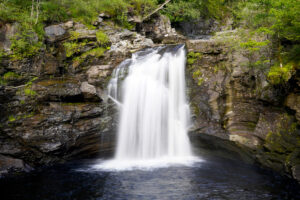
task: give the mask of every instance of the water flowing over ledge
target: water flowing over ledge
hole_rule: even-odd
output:
[[[186,51],[183,45],[167,46],[144,50],[133,54],[132,58],[124,61],[115,69],[113,76],[108,86],[109,97],[120,107],[120,120],[117,145],[116,154],[114,159],[95,166],[94,167],[102,169],[117,169],[117,170],[134,168],[163,167],[172,164],[184,164],[189,165],[197,160],[193,155],[187,132],[189,124],[189,106],[186,100],[185,87],[185,75]]]

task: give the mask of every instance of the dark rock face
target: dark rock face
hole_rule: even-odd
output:
[[[200,19],[196,21],[187,21],[179,22],[175,24],[174,25],[179,32],[180,32],[187,37],[193,39],[206,39],[210,38],[210,35],[215,32],[220,30],[220,26],[219,26],[218,22],[212,19]]]
[[[240,151],[246,151],[249,156],[255,161],[266,167],[288,174],[299,180],[300,147],[299,110],[299,93],[300,89],[297,85],[289,86],[290,90],[283,89],[269,84],[263,71],[243,66],[247,59],[238,51],[233,50],[230,45],[226,44],[214,39],[208,40],[191,40],[187,42],[187,47],[189,52],[188,61],[188,91],[190,98],[193,114],[194,128],[191,130],[194,135],[203,134],[211,136],[211,139],[217,137],[225,141],[230,141],[240,147]]]
[[[78,64],[73,59],[66,56],[65,42],[75,42],[70,36],[70,31],[78,33],[77,43],[84,41],[85,46],[80,53],[85,53],[96,46],[96,31],[87,29],[84,25],[70,21],[65,23],[46,27],[45,31],[47,41],[45,50],[33,58],[14,61],[2,61],[0,74],[1,78],[8,73],[12,74],[0,88],[0,104],[1,110],[0,117],[0,174],[18,170],[25,171],[35,167],[48,165],[73,159],[95,156],[111,156],[114,150],[117,115],[115,105],[108,99],[105,91],[112,72],[115,66],[126,57],[130,55],[130,51],[135,51],[141,48],[153,45],[151,40],[129,31],[123,31],[121,35],[119,30],[102,23],[102,30],[106,31],[111,42],[116,48],[104,51],[102,56],[89,55],[88,59],[82,61]],[[123,32],[128,33],[126,39],[128,45],[117,45],[122,41],[119,37],[125,37]],[[9,32],[1,30],[1,34],[6,36]],[[78,53],[73,56],[80,56]]]
[[[168,17],[161,15],[156,15],[149,20],[137,25],[137,31],[139,32],[143,35],[152,39],[155,43],[166,44],[173,44],[184,43],[185,39],[183,36],[178,34],[174,28],[172,28],[171,23]]]

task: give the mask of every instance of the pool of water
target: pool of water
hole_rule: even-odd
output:
[[[13,199],[20,200],[92,200],[96,199],[119,200],[130,200],[157,199],[161,200],[170,199],[195,200],[193,199],[210,200],[267,200],[300,199],[300,191],[298,186],[291,183],[291,180],[276,176],[249,165],[223,158],[215,158],[195,163],[189,166],[177,165],[166,167],[143,170],[139,169],[124,171],[106,171],[96,170],[90,167],[102,161],[80,161],[57,166],[41,170],[15,178],[0,179],[0,199],[7,200]]]

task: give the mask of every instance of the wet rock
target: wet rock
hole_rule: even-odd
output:
[[[227,47],[223,45],[225,44],[220,44],[217,42],[213,40],[188,40],[186,44],[187,44],[187,48],[191,51],[199,52],[207,54],[219,54]]]
[[[88,79],[88,83],[91,84],[98,85],[104,82],[110,75],[112,73],[113,67],[109,65],[98,65],[94,66],[91,66],[87,72]]]
[[[125,55],[138,50],[142,49],[146,47],[153,47],[154,45],[153,41],[152,40],[134,32],[127,30],[126,30],[119,32],[115,32],[111,34],[108,33],[110,40],[113,43],[109,52],[116,54],[121,54]]]
[[[191,39],[209,39],[211,34],[215,32],[220,30],[218,22],[212,19],[198,19],[200,20],[192,21],[183,21],[176,24],[176,28],[184,35]],[[230,24],[226,25],[229,26],[230,26]]]
[[[75,38],[78,39],[85,39],[92,40],[96,40],[96,31],[94,30],[89,30],[85,28],[86,29],[76,29],[75,32],[76,33],[79,35]]]
[[[276,87],[269,84],[264,73],[260,70],[251,68],[243,64],[249,62],[247,57],[239,51],[234,50],[227,44],[222,43],[217,37],[209,40],[188,40],[186,44],[189,52],[188,56],[187,77],[188,92],[190,97],[194,126],[192,130],[194,134],[203,134],[216,137],[233,142],[239,147],[240,151],[244,151],[256,160],[262,166],[273,169],[282,173],[292,175],[293,167],[299,165],[300,160],[299,158],[300,138],[298,108],[300,104],[298,100],[298,92],[291,92],[283,102],[286,92],[282,87]],[[230,38],[234,39],[235,35],[235,31],[229,31]],[[297,91],[300,89],[294,85],[291,90]]]
[[[300,94],[299,94],[291,93],[293,94],[289,94],[286,100],[286,106],[287,106],[291,109],[296,111],[296,117],[299,122],[300,122]]]
[[[25,164],[22,160],[13,158],[11,157],[0,155],[0,176],[9,172],[15,171],[13,172],[20,171],[25,171],[30,170],[30,167]]]
[[[13,143],[9,144],[7,139],[1,139],[0,141],[5,141],[6,147],[0,147],[0,153],[20,158],[33,165],[42,164],[49,164],[77,157],[88,157],[102,152],[102,150],[106,152],[111,151],[113,146],[114,138],[113,130],[115,130],[114,115],[109,105],[94,103],[72,103],[52,102],[47,105],[39,106],[39,111],[25,118],[18,118],[14,121],[8,122],[13,126],[3,129],[4,133],[20,142],[21,143]],[[110,112],[108,117],[105,112]],[[102,141],[105,146],[102,148]]]
[[[85,99],[91,101],[101,102],[100,101],[101,99],[99,98],[100,94],[98,97],[97,91],[95,86],[91,85],[87,82],[82,82],[80,89],[83,94]]]
[[[300,165],[296,165],[298,166],[294,166],[292,169],[293,176],[297,181],[298,179],[299,184],[300,182]]]
[[[32,90],[36,91],[37,95],[38,95],[38,99],[42,100],[55,101],[70,101],[72,102],[77,101],[81,101],[81,99],[83,99],[82,93],[80,89],[81,84],[78,80],[71,78],[65,77],[67,78],[61,78],[46,80],[41,81],[36,83],[32,86]]]
[[[46,54],[44,58],[43,73],[49,75],[53,75],[57,73],[58,73],[59,62],[58,62],[57,58],[50,54]]]
[[[58,24],[60,25],[53,25],[46,27],[45,28],[45,34],[47,38],[47,41],[51,42],[55,42],[65,39],[67,36],[67,31],[65,29],[63,24]]]
[[[169,18],[163,15],[157,15],[151,20],[145,21],[142,23],[138,25],[137,29],[141,34],[147,36],[145,37],[151,38],[154,42],[159,43],[170,44],[174,44],[183,43],[185,39],[184,38],[184,37],[178,34],[174,28],[172,28]]]
[[[8,52],[10,52],[11,40],[11,39],[18,31],[18,27],[19,27],[18,23],[13,23],[15,24],[0,24],[0,49],[2,49]]]

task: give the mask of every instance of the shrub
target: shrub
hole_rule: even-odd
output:
[[[100,30],[96,32],[96,36],[97,40],[102,46],[106,46],[108,45],[110,41],[108,36],[103,32]]]
[[[20,75],[19,75],[14,72],[8,72],[3,75],[3,78],[6,82],[8,80],[12,80],[20,78]]]
[[[294,73],[295,72],[293,64],[289,63],[283,66],[280,64],[281,65],[276,65],[271,67],[269,72],[267,76],[269,81],[273,84],[275,85],[282,84],[286,83],[292,76]]]

